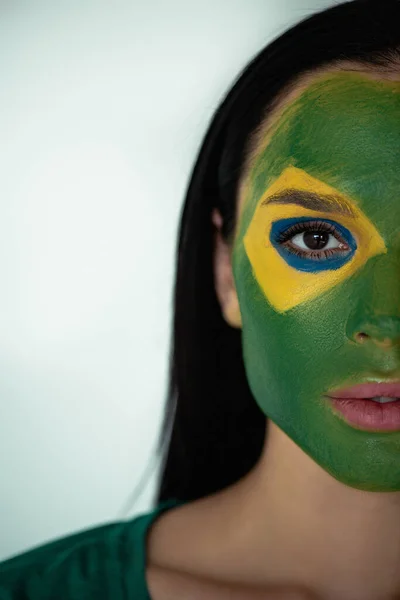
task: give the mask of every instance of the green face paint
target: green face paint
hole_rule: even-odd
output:
[[[243,354],[249,385],[261,410],[323,468],[340,481],[355,488],[373,491],[400,491],[400,431],[382,432],[357,429],[335,414],[324,396],[329,390],[368,381],[400,380],[400,348],[398,343],[385,347],[372,342],[357,344],[353,335],[381,318],[400,334],[400,83],[373,80],[356,73],[326,73],[315,81],[283,111],[264,149],[259,154],[250,173],[233,249],[233,271],[241,310]],[[312,220],[317,231],[314,244],[329,239],[332,247],[321,260],[313,260],[301,250],[301,223]],[[291,240],[286,239],[288,230],[292,232]]]

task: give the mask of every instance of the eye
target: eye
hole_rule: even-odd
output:
[[[330,269],[337,269],[344,265],[353,255],[357,247],[355,240],[349,230],[334,221],[299,217],[300,218],[283,219],[272,224],[270,238],[273,245],[289,265],[299,270],[312,272]]]
[[[302,250],[309,250],[313,251],[322,250],[331,250],[336,249],[347,250],[348,246],[342,242],[332,233],[325,231],[319,231],[319,230],[311,228],[303,232],[295,235],[289,240],[291,245]]]

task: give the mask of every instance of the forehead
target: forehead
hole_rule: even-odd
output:
[[[283,103],[264,136],[259,137],[256,150],[252,154],[251,165],[247,172],[241,196],[243,205],[259,198],[277,177],[290,165],[301,169],[364,205],[365,209],[379,214],[394,210],[400,223],[400,82],[386,79],[378,79],[365,74],[346,71],[321,73],[290,99]]]

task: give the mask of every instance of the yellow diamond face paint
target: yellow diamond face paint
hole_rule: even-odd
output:
[[[284,312],[323,293],[352,275],[370,258],[386,251],[385,244],[379,233],[371,222],[353,202],[328,185],[311,176],[301,169],[291,166],[286,169],[261,197],[258,203],[252,220],[244,238],[244,245],[258,283],[271,305],[279,312]],[[327,269],[323,272],[311,269],[307,272],[297,269],[295,265],[288,264],[284,257],[279,254],[271,238],[271,225],[281,219],[307,218],[312,222],[316,220],[331,221],[334,217],[353,234],[358,246],[350,260],[334,269]],[[329,213],[318,209],[318,202],[310,209],[310,202],[305,207],[291,202],[289,197],[283,193],[295,190],[327,198]],[[286,201],[283,205],[278,201],[280,197]],[[292,194],[294,203],[297,197]]]
[[[350,424],[333,410],[326,397],[330,391],[367,382],[400,382],[400,82],[375,80],[356,72],[322,73],[282,110],[266,140],[262,140],[245,183],[233,246],[232,263],[242,322],[243,359],[250,388],[260,409],[317,463],[335,478],[352,487],[372,491],[400,491],[400,426],[394,431],[367,431]]]

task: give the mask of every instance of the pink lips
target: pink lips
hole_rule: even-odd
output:
[[[399,382],[379,383],[366,383],[357,385],[350,388],[338,390],[339,391],[329,392],[327,395],[332,398],[337,398],[342,399],[346,398],[351,399],[366,399],[376,397],[387,397],[400,398],[400,380]]]
[[[400,381],[395,382],[381,383],[367,383],[361,384],[345,389],[329,392],[326,395],[329,399],[335,412],[340,414],[347,423],[359,429],[367,431],[385,432],[392,431],[400,431],[400,399]],[[370,399],[380,397],[393,398],[393,402],[379,403]]]

